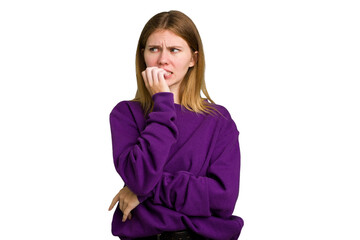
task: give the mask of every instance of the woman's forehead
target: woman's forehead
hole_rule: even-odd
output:
[[[160,29],[162,30],[157,30],[152,33],[149,37],[147,41],[146,45],[164,45],[164,44],[168,46],[180,46],[187,45],[187,42],[181,37],[169,30],[164,30]]]

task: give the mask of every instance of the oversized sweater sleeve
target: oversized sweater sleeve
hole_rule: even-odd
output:
[[[114,108],[110,114],[110,121],[113,151],[114,164],[117,171],[120,175],[124,182],[134,193],[140,197],[148,195],[153,189],[160,179],[171,147],[177,141],[178,130],[174,122],[176,117],[174,106],[173,93],[162,92],[153,95],[154,107],[146,120],[146,125],[143,131],[139,130],[135,120],[134,115],[127,102],[121,102]]]
[[[173,209],[188,216],[217,216],[222,218],[226,218],[232,215],[238,195],[239,188],[240,166],[240,151],[238,139],[239,133],[234,122],[230,118],[221,130],[218,139],[217,143],[213,152],[210,165],[208,168],[206,176],[197,176],[185,171],[180,171],[174,174],[164,172],[160,181],[155,187],[153,201],[157,204],[165,204],[168,208]]]

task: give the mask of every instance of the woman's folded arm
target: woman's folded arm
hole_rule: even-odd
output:
[[[176,142],[178,135],[178,129],[174,122],[176,117],[174,106],[173,94],[164,92],[153,95],[154,105],[154,110],[147,116],[145,128],[140,132],[137,125],[130,107],[127,102],[120,102],[112,111],[110,115],[110,122],[112,138],[114,164],[117,171],[120,175],[126,185],[141,199],[142,196],[148,195],[159,181],[171,147]]]

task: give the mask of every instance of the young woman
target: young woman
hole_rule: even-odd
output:
[[[207,92],[204,79],[205,61],[201,39],[196,27],[189,17],[179,11],[161,12],[151,18],[145,26],[139,40],[136,54],[137,92],[133,101],[122,101],[115,106],[110,115],[110,120],[115,168],[125,183],[125,187],[114,197],[109,210],[119,203],[115,210],[112,225],[112,233],[122,239],[204,239],[233,240],[238,239],[244,222],[241,218],[232,215],[239,192],[240,154],[237,128],[228,111],[223,107],[214,103]],[[201,90],[206,98],[201,97]]]

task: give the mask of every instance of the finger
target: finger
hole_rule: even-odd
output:
[[[164,70],[158,73],[160,74],[158,75],[159,79],[159,83],[161,84],[166,83],[165,77],[166,71]]]
[[[132,218],[132,216],[131,211],[128,216],[128,219],[131,220]]]
[[[119,200],[119,198],[120,190],[118,194],[116,194],[116,195],[113,199],[111,204],[109,208],[110,211],[116,204]]]
[[[152,73],[153,83],[155,85],[157,85],[159,81],[159,71],[160,73],[162,69],[156,68],[154,69],[152,69]]]
[[[168,73],[165,71],[161,73],[159,78],[159,82],[160,88],[162,92],[170,92],[170,89],[168,83],[165,78],[165,75]]]
[[[109,209],[109,211],[113,209],[113,208],[116,204],[118,201],[118,200],[117,196],[113,198],[111,205],[110,204],[108,211]]]
[[[164,79],[164,74],[167,72],[165,70],[161,69],[158,71],[157,79],[158,77],[159,83],[161,79]]]
[[[131,214],[129,210],[125,210],[123,213],[122,223],[123,222],[125,222],[128,218],[130,221],[131,217],[130,216]]]
[[[149,87],[151,87],[153,85],[152,70],[155,68],[147,68],[146,71],[146,75]]]
[[[125,222],[128,216],[129,215],[123,214],[122,222]]]
[[[158,72],[158,77],[159,83],[161,79],[164,79],[165,81],[164,77],[167,72],[163,69],[161,67]]]
[[[128,217],[130,213],[130,208],[127,208],[123,213],[123,217],[122,221],[125,222]]]

